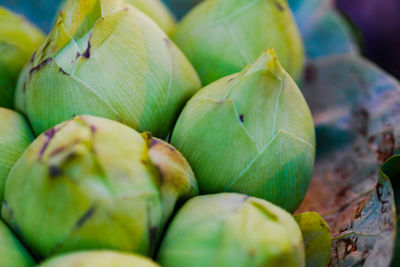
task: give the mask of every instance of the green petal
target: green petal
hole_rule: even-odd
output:
[[[239,192],[244,193],[251,192],[252,196],[263,198],[279,206],[284,207],[291,212],[295,211],[303,200],[308,188],[313,168],[315,149],[312,145],[282,130],[272,139],[270,144],[246,166],[240,174],[239,173],[223,191]]]
[[[298,224],[302,233],[304,241],[305,246],[306,260],[306,267],[323,267],[327,266],[330,259],[331,247],[331,233],[330,229],[328,225],[318,213],[312,212],[306,212],[304,213],[293,215]]]
[[[78,114],[87,114],[96,115],[112,119],[117,121],[121,119],[116,110],[89,85],[78,78],[65,73],[57,64],[54,60],[51,59],[42,64],[42,67],[30,70],[30,77],[28,77],[29,88],[26,89],[24,97],[25,101],[25,109],[37,135],[58,123],[72,118]]]
[[[33,259],[19,241],[3,222],[0,219],[0,266],[9,267],[25,267],[34,266],[35,264]]]
[[[3,200],[3,197],[5,186],[6,181],[10,170],[25,150],[33,140],[33,136],[31,130],[29,126],[23,117],[19,114],[13,111],[4,108],[0,108],[0,178],[0,204]]]
[[[251,157],[257,153],[256,145],[246,130],[240,122],[232,100],[221,101],[205,98],[196,98],[191,101],[181,115],[175,128],[171,142],[175,146],[185,155],[199,180],[200,191],[204,193],[222,192],[226,185],[230,183],[233,177],[240,173],[247,165],[251,161]],[[203,127],[207,124],[207,128]]]

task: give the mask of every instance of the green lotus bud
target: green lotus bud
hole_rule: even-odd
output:
[[[14,92],[18,76],[22,68],[29,60],[33,52],[40,44],[44,39],[44,37],[38,29],[21,17],[4,8],[0,7],[0,107],[5,107],[12,108],[13,106]]]
[[[114,121],[97,117],[82,116],[61,124],[39,136],[28,148],[11,170],[6,183],[2,215],[4,219],[26,244],[38,255],[47,257],[51,255],[74,250],[91,249],[114,249],[135,252],[145,255],[151,255],[157,243],[163,227],[173,210],[177,199],[191,197],[197,193],[196,181],[187,163],[178,152],[166,155],[164,149],[154,145],[158,140],[151,141],[147,134],[141,135],[127,126]]]
[[[228,75],[241,71],[243,67],[254,62],[264,49],[275,48],[284,68],[297,80],[302,72],[304,57],[303,44],[298,30],[286,0],[206,0],[193,9],[182,21],[178,26],[173,38],[195,67],[203,83],[208,84]]]
[[[191,199],[181,208],[169,227],[161,246],[158,256],[159,263],[164,267],[205,267],[259,267],[263,266],[276,267],[305,266],[305,258],[301,232],[292,216],[282,209],[266,201],[238,194],[226,193],[216,195],[202,196]]]
[[[9,267],[25,267],[34,266],[34,261],[30,254],[26,250],[4,223],[0,219],[0,266]]]
[[[15,163],[32,141],[33,140],[33,136],[29,127],[27,123],[23,117],[19,114],[13,111],[4,108],[0,108],[0,204],[3,200],[3,198],[5,183],[10,170]]]
[[[25,87],[17,91],[18,106],[23,108],[32,125],[34,131],[38,134],[61,122],[72,118],[76,115],[85,114],[95,115],[119,121],[139,131],[149,131],[159,137],[164,137],[169,133],[174,122],[184,104],[200,87],[198,76],[189,62],[183,54],[167,36],[151,19],[129,4],[118,0],[71,0],[66,4],[65,11],[60,13],[60,17],[45,43],[41,46],[30,64],[29,71],[23,73],[29,77],[21,78],[25,83]]]
[[[308,187],[313,167],[315,151],[315,138],[313,120],[306,102],[295,83],[280,65],[273,51],[269,50],[262,54],[254,64],[245,68],[241,73],[226,77],[202,89],[189,101],[179,118],[173,133],[171,143],[182,152],[192,167],[198,180],[201,193],[238,192],[265,199],[290,211],[294,211],[301,204]]]
[[[59,256],[50,259],[39,265],[39,267],[95,267],[138,267],[159,267],[159,265],[155,263],[151,260],[144,257],[132,254],[125,253],[113,251],[90,251],[86,252],[77,252]]]

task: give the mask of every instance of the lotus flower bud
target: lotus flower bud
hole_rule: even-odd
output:
[[[113,251],[89,251],[87,252],[77,252],[59,256],[50,259],[46,261],[39,265],[39,267],[95,267],[138,267],[161,267],[155,263],[151,260],[144,257],[132,254],[125,253]]]
[[[169,155],[162,155],[166,150],[153,145],[148,135],[141,135],[127,126],[111,120],[88,116],[81,116],[56,126],[40,136],[31,144],[12,169],[7,180],[2,213],[3,218],[25,243],[39,256],[47,257],[51,255],[74,250],[91,249],[113,249],[134,252],[144,255],[151,255],[157,243],[163,227],[171,214],[178,198],[192,197],[197,194],[197,183],[188,165],[179,153],[168,150]],[[158,146],[168,146],[162,143]]]
[[[0,204],[3,200],[3,197],[5,184],[9,171],[18,159],[33,140],[33,136],[29,127],[27,123],[23,117],[19,114],[13,111],[4,108],[0,108]]]
[[[45,42],[34,56],[28,70],[23,72],[21,79],[26,85],[18,88],[17,105],[25,112],[34,130],[38,134],[61,122],[72,118],[76,115],[84,114],[95,115],[119,121],[139,131],[149,131],[159,137],[164,137],[169,133],[174,122],[184,104],[200,87],[200,82],[194,69],[183,54],[167,36],[151,19],[129,4],[118,0],[71,0],[66,4],[65,11],[61,13],[55,26]]]
[[[312,116],[302,94],[296,84],[280,65],[276,56],[271,49],[262,54],[254,64],[245,68],[242,72],[224,78],[202,89],[189,101],[179,118],[173,133],[171,143],[182,152],[192,167],[198,180],[201,193],[238,192],[265,199],[292,212],[300,205],[308,187],[314,163],[315,149],[315,136]]]
[[[212,267],[259,267],[263,266],[276,267],[300,267],[305,266],[305,256],[301,232],[292,216],[282,209],[266,201],[234,193],[225,193],[214,195],[202,196],[191,199],[178,211],[167,231],[158,254],[158,261],[164,267],[201,267],[205,266]]]
[[[35,27],[21,17],[4,8],[0,7],[0,107],[13,108],[14,99],[14,92],[18,76],[22,68],[29,60],[33,52],[40,44],[44,39],[44,35]]]
[[[34,266],[34,261],[30,254],[26,250],[4,223],[0,219],[0,266],[9,267],[27,267]]]
[[[178,26],[173,38],[195,67],[203,83],[208,84],[226,76],[241,71],[246,65],[254,62],[263,50],[271,48],[275,49],[285,69],[296,79],[300,78],[304,59],[304,54],[302,41],[291,12],[285,0],[206,0],[193,9],[182,21]]]

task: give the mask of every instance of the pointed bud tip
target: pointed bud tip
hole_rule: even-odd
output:
[[[58,25],[62,23],[64,19],[65,15],[64,17],[64,13],[63,10],[60,10],[57,18],[55,26],[56,25]]]
[[[247,69],[247,74],[249,74],[255,72],[264,70],[272,74],[277,77],[282,77],[283,73],[284,75],[284,70],[280,63],[277,55],[274,49],[272,48],[264,50],[254,64],[250,66],[251,67]]]

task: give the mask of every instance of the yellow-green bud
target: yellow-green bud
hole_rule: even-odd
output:
[[[79,116],[74,119],[63,123],[45,132],[32,143],[11,170],[6,183],[2,214],[3,218],[30,249],[40,256],[45,257],[68,251],[87,249],[113,249],[134,252],[144,255],[152,255],[163,229],[165,223],[171,215],[177,201],[197,195],[197,183],[189,166],[179,153],[168,150],[169,155],[160,145],[153,145],[161,141],[151,139],[148,134],[141,135],[129,127],[114,121],[102,118],[89,116]]]

